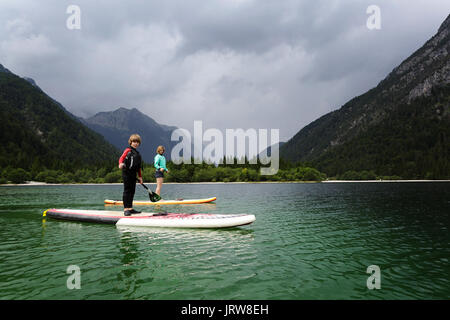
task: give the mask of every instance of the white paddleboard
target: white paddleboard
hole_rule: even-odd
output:
[[[49,209],[44,212],[44,216],[56,219],[64,220],[90,222],[114,224],[118,226],[132,226],[155,227],[192,228],[223,228],[240,226],[249,224],[255,221],[255,216],[248,214],[229,214],[181,213],[167,213],[163,214],[157,213],[147,213],[143,212],[139,214],[134,214],[130,216],[124,216],[123,211],[92,210],[74,209]]]

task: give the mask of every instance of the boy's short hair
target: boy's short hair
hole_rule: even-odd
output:
[[[159,147],[158,145],[156,152],[159,153],[161,151],[165,151],[165,150],[164,146],[160,145]]]
[[[139,142],[140,145],[141,143],[141,137],[137,134],[132,134],[129,139],[128,142],[130,146],[132,142]]]

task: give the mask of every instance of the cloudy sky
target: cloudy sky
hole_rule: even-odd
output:
[[[194,120],[202,120],[204,128],[280,129],[280,139],[285,142],[304,126],[328,112],[340,108],[345,102],[375,86],[396,66],[433,36],[450,11],[450,0],[223,0],[130,0],[124,1],[102,0],[0,0],[0,63],[18,75],[33,78],[42,89],[76,115],[88,118],[98,112],[115,110],[119,107],[135,107],[160,123],[192,130]],[[366,12],[370,4],[380,8],[381,28],[370,30],[366,21],[374,14]],[[71,4],[80,7],[80,29],[68,29],[67,22],[76,22],[67,10]]]

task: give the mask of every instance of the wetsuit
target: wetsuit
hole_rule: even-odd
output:
[[[136,184],[136,175],[142,177],[141,169],[142,161],[141,155],[139,153],[136,149],[130,146],[131,147],[126,148],[123,153],[119,160],[119,164],[124,163],[125,165],[122,170],[122,175],[124,187],[123,196],[123,202],[124,208],[132,208],[133,200],[135,192]]]

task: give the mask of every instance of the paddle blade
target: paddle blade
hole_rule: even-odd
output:
[[[145,184],[141,184],[148,192],[150,201],[152,202],[156,202],[162,199],[161,198],[157,193],[156,193],[150,190]]]
[[[154,197],[152,192],[150,190],[148,193],[150,201],[152,202],[156,202],[155,198]]]
[[[152,195],[153,193],[153,197],[155,201],[152,202],[156,202],[160,200],[161,200],[161,198],[158,194],[153,192]]]
[[[148,195],[149,193],[149,198],[151,202],[157,202],[162,199],[161,198],[158,194],[153,192],[149,190]]]

